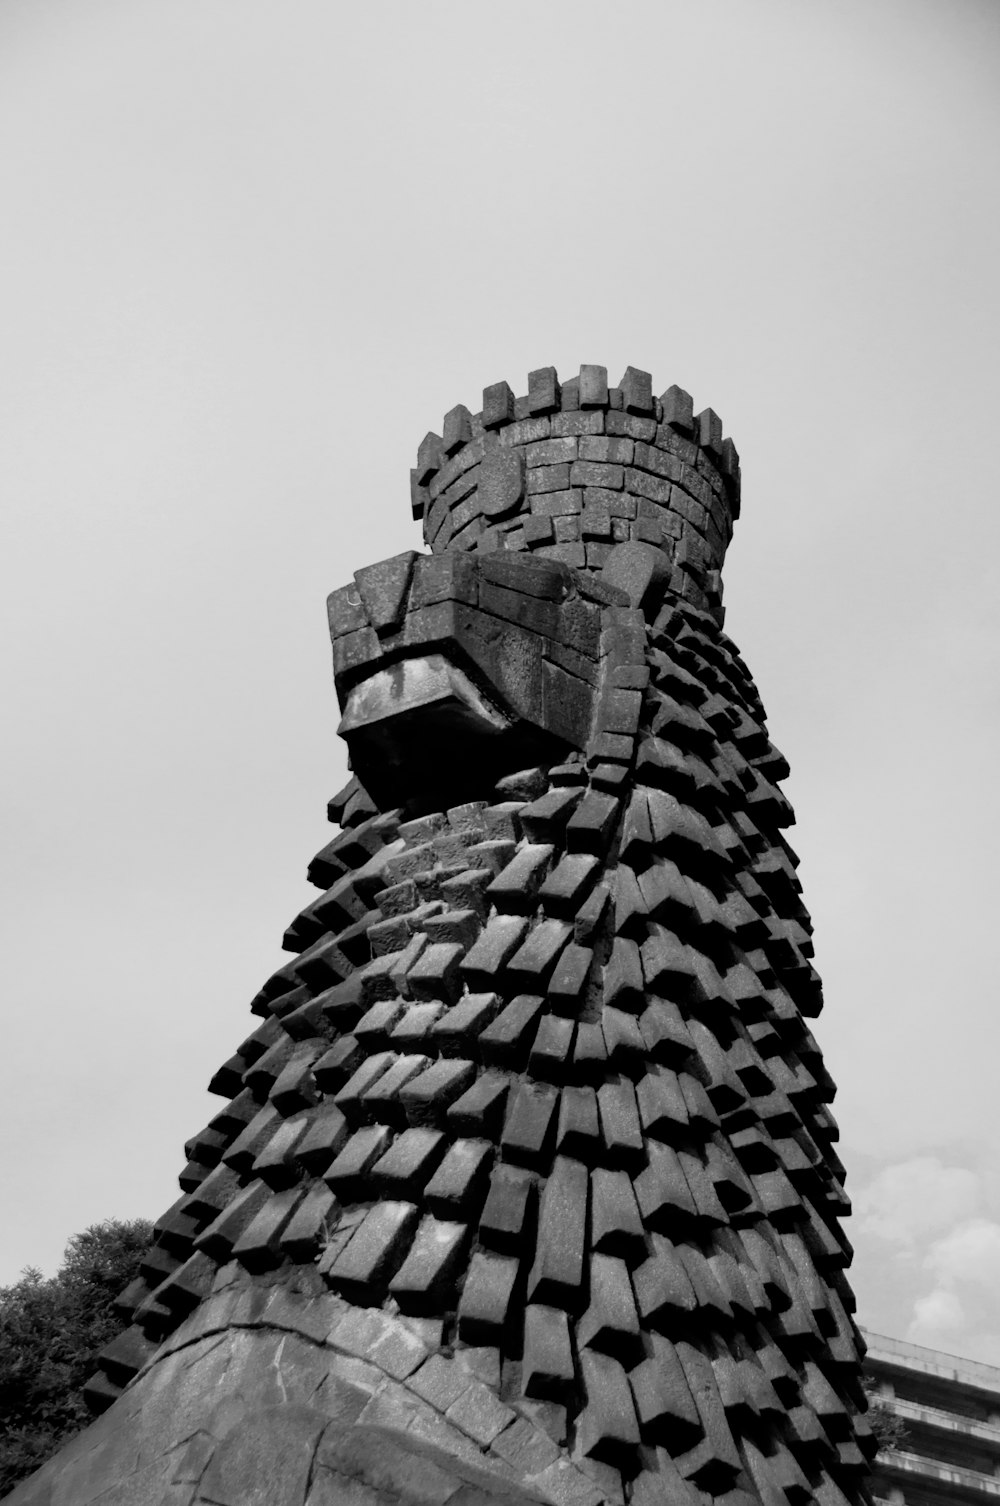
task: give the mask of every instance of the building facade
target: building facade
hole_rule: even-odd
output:
[[[875,1464],[874,1492],[876,1499],[897,1506],[940,1506],[944,1503],[973,1503],[1000,1498],[1000,1369],[900,1340],[865,1331],[868,1350],[865,1371],[877,1397],[900,1420],[906,1430],[895,1449],[883,1449]]]

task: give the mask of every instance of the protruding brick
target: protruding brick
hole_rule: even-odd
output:
[[[415,1198],[422,1190],[443,1154],[445,1146],[444,1136],[441,1132],[426,1128],[409,1128],[401,1134],[372,1168],[370,1174],[373,1186],[380,1195]]]
[[[556,1308],[532,1304],[527,1307],[525,1314],[523,1374],[524,1395],[537,1399],[563,1402],[572,1400],[577,1387],[568,1322],[565,1312]]]
[[[583,1164],[558,1156],[544,1186],[541,1200],[535,1261],[528,1283],[529,1301],[561,1307],[568,1311],[578,1310],[582,1297],[584,1244],[588,1197],[588,1174]]]
[[[512,1095],[501,1142],[501,1153],[504,1159],[518,1165],[541,1168],[550,1155],[556,1109],[559,1095],[556,1088],[529,1080],[518,1084]]]
[[[493,1146],[485,1140],[459,1139],[452,1144],[425,1189],[425,1198],[428,1206],[439,1218],[467,1220],[475,1214],[483,1201],[487,1176],[494,1152]]]
[[[696,1444],[703,1433],[701,1419],[690,1392],[683,1367],[672,1342],[657,1334],[652,1336],[652,1355],[629,1374],[641,1431],[645,1440],[654,1442],[665,1436],[670,1437],[673,1452],[685,1452]]]
[[[640,1435],[631,1391],[625,1371],[616,1359],[584,1349],[580,1357],[587,1403],[578,1421],[578,1446],[583,1454],[618,1467],[629,1467],[636,1456]]]
[[[661,397],[664,424],[685,434],[690,433],[694,427],[694,418],[693,401],[690,395],[678,386],[673,384]]]
[[[702,448],[721,458],[723,434],[721,420],[711,408],[707,408],[697,415],[695,421],[698,441]]]
[[[428,1215],[421,1222],[407,1256],[389,1284],[389,1291],[403,1312],[418,1314],[433,1312],[450,1305],[447,1298],[454,1285],[455,1275],[469,1234],[465,1224],[441,1220]]]
[[[365,1302],[382,1291],[409,1243],[418,1218],[418,1208],[408,1203],[389,1201],[376,1204],[365,1216],[344,1248],[325,1274],[329,1284],[351,1300]]]
[[[444,459],[441,437],[432,431],[427,433],[418,448],[416,478],[419,485],[425,486],[440,469]]]
[[[450,410],[445,416],[443,423],[442,449],[445,455],[450,457],[473,439],[470,413],[468,408],[460,404]]]
[[[652,414],[654,410],[651,373],[629,366],[619,384],[622,395],[624,411],[631,414],[646,415]]]
[[[232,1255],[249,1271],[258,1272],[274,1268],[281,1264],[283,1252],[278,1246],[278,1238],[304,1195],[304,1189],[294,1187],[275,1194],[264,1205],[233,1245]]]
[[[603,407],[607,407],[609,399],[608,392],[607,370],[604,366],[584,365],[580,367],[579,386],[579,405],[581,409]]]
[[[528,374],[528,411],[532,414],[544,414],[558,410],[560,405],[561,391],[556,368],[551,366],[537,369]]]
[[[594,1253],[589,1261],[589,1306],[577,1325],[577,1342],[581,1348],[588,1347],[613,1356],[629,1368],[641,1359],[643,1352],[640,1327],[627,1266],[621,1258]]]
[[[472,1345],[501,1343],[510,1308],[520,1262],[515,1258],[479,1251],[473,1256],[458,1307],[458,1331],[463,1343]]]
[[[483,389],[482,423],[484,429],[489,430],[498,428],[514,420],[514,394],[505,380],[487,387]]]

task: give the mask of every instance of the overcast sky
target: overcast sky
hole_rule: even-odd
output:
[[[334,0],[0,0],[0,440],[3,702],[4,1091],[0,1095],[0,1283],[31,1263],[53,1271],[68,1236],[102,1217],[157,1216],[175,1197],[184,1141],[218,1109],[204,1084],[253,1025],[247,1002],[277,964],[283,927],[310,896],[304,866],[326,839],[325,800],[344,781],[324,617],[324,595],[358,567],[420,542],[407,503],[416,443],[458,401],[477,408],[483,386],[553,362],[567,376],[585,362],[652,369],[656,392],[677,381],[721,414],[743,457],[744,507],[726,569],[727,626],[757,676],[775,740],[791,760],[798,847],[828,1004],[816,1030],[839,1088],[861,1319],[876,1329],[1000,1364],[1000,1109],[997,1090],[998,544],[996,465],[1000,240],[1000,7],[995,0],[525,0],[341,4]]]

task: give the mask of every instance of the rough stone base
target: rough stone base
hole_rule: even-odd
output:
[[[302,1297],[277,1286],[266,1292],[233,1289],[214,1295],[170,1340],[111,1408],[5,1499],[8,1506],[396,1506],[526,1506],[530,1503],[596,1504],[601,1494],[526,1417],[509,1414],[458,1361],[435,1357],[433,1377],[418,1379],[428,1356],[404,1325],[384,1315],[351,1308],[334,1297]],[[461,1398],[462,1427],[418,1393],[417,1385],[451,1407]],[[363,1333],[358,1319],[379,1325],[380,1333]],[[372,1360],[348,1352],[351,1346],[366,1349]]]

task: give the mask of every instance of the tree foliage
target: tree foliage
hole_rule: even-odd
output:
[[[146,1220],[109,1221],[90,1227],[70,1240],[59,1272],[49,1279],[30,1267],[14,1285],[0,1289],[0,1498],[91,1419],[82,1399],[82,1387],[95,1370],[97,1354],[123,1327],[111,1304],[136,1274],[152,1239],[152,1226]]]
[[[872,1382],[866,1382],[864,1389],[868,1398],[868,1408],[867,1417],[878,1446],[879,1454],[888,1449],[897,1449],[901,1447],[907,1435],[907,1430],[903,1421],[880,1396]]]

